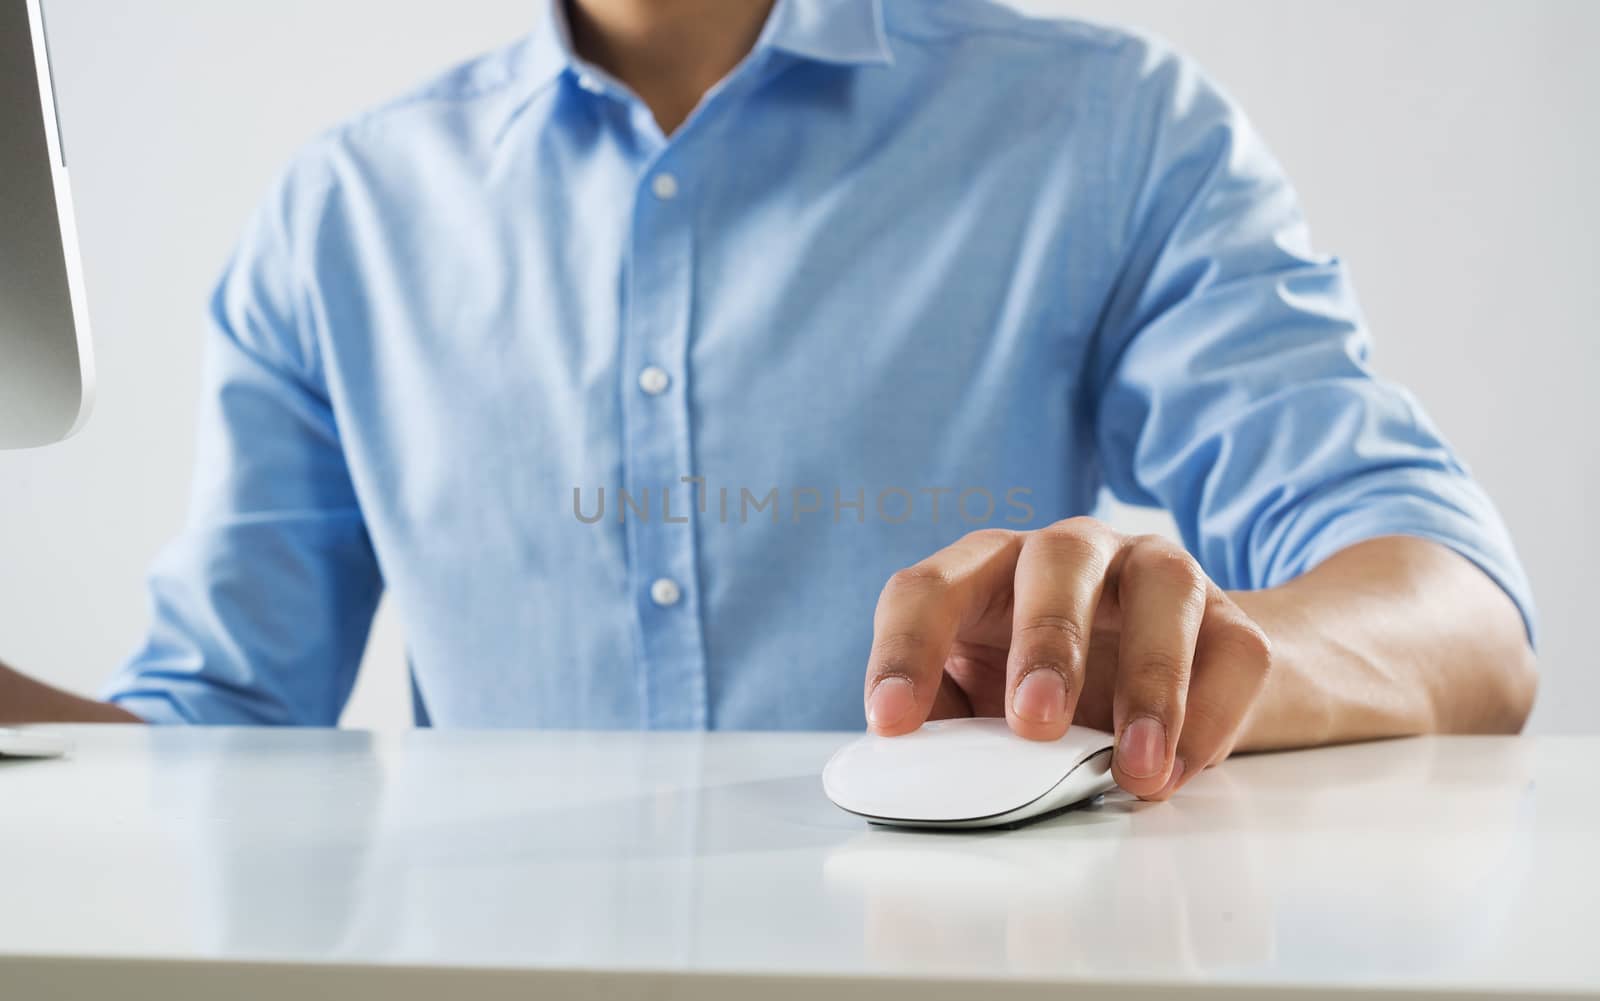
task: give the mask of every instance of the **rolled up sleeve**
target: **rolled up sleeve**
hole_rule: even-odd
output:
[[[142,646],[112,678],[103,696],[152,723],[332,725],[349,695],[383,585],[344,459],[334,415],[324,390],[290,233],[315,209],[316,196],[291,174],[257,214],[212,298],[197,460],[188,522],[177,539],[161,554],[148,579],[152,625]]]
[[[1279,167],[1237,108],[1188,63],[1151,45],[1138,52],[1126,92],[1136,94],[1110,155],[1125,199],[1110,208],[1124,265],[1098,331],[1093,372],[1097,447],[1112,491],[1128,503],[1163,506],[1173,513],[1186,544],[1221,586],[1243,590],[1275,586],[1303,573],[1343,548],[1374,537],[1401,535],[1432,539],[1471,560],[1502,587],[1520,609],[1532,639],[1536,617],[1530,589],[1504,524],[1490,500],[1408,392],[1377,377],[1370,366],[1371,339],[1342,262],[1313,252],[1297,198]]]

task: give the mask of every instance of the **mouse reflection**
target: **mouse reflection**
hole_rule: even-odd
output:
[[[1146,810],[1182,810],[1181,804],[1152,807],[1115,795],[1100,803],[1013,831],[978,833],[930,832],[872,828],[830,852],[824,863],[824,880],[831,893],[861,898],[865,949],[872,961],[895,965],[935,957],[952,968],[996,965],[1016,973],[1088,974],[1105,970],[1110,958],[1137,947],[1145,973],[1258,963],[1272,955],[1272,923],[1256,903],[1265,894],[1246,839],[1218,837],[1209,869],[1183,872],[1180,853],[1171,839],[1139,837]]]

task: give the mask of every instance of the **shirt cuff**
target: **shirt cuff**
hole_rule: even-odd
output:
[[[1521,614],[1530,646],[1536,647],[1538,635],[1537,613],[1529,580],[1515,553],[1506,528],[1485,493],[1467,476],[1434,469],[1407,469],[1357,477],[1340,488],[1322,492],[1298,505],[1293,515],[1261,540],[1256,552],[1268,555],[1256,565],[1265,567],[1261,587],[1277,586],[1306,572],[1345,548],[1386,535],[1423,538],[1447,547],[1473,563],[1505,592]]]
[[[175,700],[168,694],[147,689],[140,690],[124,689],[114,683],[102,692],[100,697],[105,701],[126,710],[150,725],[185,725],[197,722],[185,714]]]

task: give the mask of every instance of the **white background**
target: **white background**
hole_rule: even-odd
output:
[[[1378,368],[1414,389],[1506,512],[1541,600],[1543,684],[1533,726],[1538,731],[1600,731],[1600,676],[1586,630],[1600,615],[1595,519],[1597,338],[1600,123],[1600,75],[1592,55],[1600,36],[1600,4],[1584,0],[1293,0],[1030,0],[1027,8],[1144,25],[1196,56],[1248,109],[1301,189],[1320,245],[1350,262],[1378,341]],[[80,437],[48,450],[0,455],[0,657],[57,683],[91,691],[137,643],[145,622],[141,574],[184,515],[205,297],[247,213],[291,151],[320,130],[532,25],[534,0],[142,0],[46,0],[66,146],[73,175],[102,387],[96,414]],[[393,727],[407,724],[401,624],[382,614],[347,724]]]

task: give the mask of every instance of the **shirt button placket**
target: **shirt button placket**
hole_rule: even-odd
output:
[[[641,177],[633,217],[629,251],[625,327],[621,341],[624,433],[624,488],[637,505],[648,491],[648,516],[629,508],[624,515],[630,556],[629,577],[640,635],[643,724],[654,729],[699,729],[707,725],[708,714],[692,519],[695,496],[681,478],[692,474],[686,375],[693,268],[692,198],[681,166],[671,170],[659,163]]]

